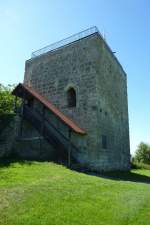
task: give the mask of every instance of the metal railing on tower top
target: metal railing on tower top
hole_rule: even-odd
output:
[[[95,33],[98,33],[102,38],[102,36],[97,27],[95,26],[93,27],[92,27],[83,31],[73,35],[67,38],[62,40],[49,45],[36,51],[32,52],[31,57],[32,58],[33,58],[48,52],[51,51],[53,51],[59,48],[64,46],[81,39],[86,37]]]
[[[48,52],[54,51],[62,47],[70,44],[74,42],[84,38],[93,34],[96,33],[104,40],[104,43],[109,52],[113,55],[112,56],[117,63],[121,68],[123,70],[125,77],[126,75],[126,74],[122,66],[115,55],[116,52],[113,52],[103,36],[99,31],[97,27],[95,26],[92,27],[87,29],[71,36],[67,38],[62,40],[46,46],[45,47],[31,53],[31,59],[39,56]]]

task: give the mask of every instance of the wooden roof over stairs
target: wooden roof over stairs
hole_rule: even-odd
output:
[[[39,101],[49,110],[53,113],[54,113],[56,117],[57,117],[65,124],[71,129],[75,132],[82,135],[86,134],[84,130],[79,127],[70,119],[61,112],[60,113],[59,109],[54,106],[51,102],[41,95],[36,91],[32,88],[28,86],[25,84],[19,83],[13,91],[12,94],[21,98],[23,98],[24,94],[29,96],[30,98],[31,96],[33,97]]]

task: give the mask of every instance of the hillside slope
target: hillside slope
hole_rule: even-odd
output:
[[[1,165],[0,170],[0,225],[82,225],[138,225],[142,224],[146,225],[150,225],[150,170],[140,170],[132,171],[132,174],[127,173],[120,176],[121,180],[116,180],[116,177],[112,178],[97,177],[84,174],[69,170],[62,166],[51,163],[40,163],[34,162],[32,163],[16,163],[9,165]]]

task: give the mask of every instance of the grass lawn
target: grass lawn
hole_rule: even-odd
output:
[[[8,165],[0,165],[0,225],[73,225],[150,225],[150,170],[134,170],[130,173],[112,173],[108,174],[104,177],[98,177],[72,171],[60,165],[57,165],[53,163],[40,163],[35,162],[31,163],[15,163]]]

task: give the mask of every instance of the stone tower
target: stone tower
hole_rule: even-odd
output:
[[[119,62],[104,39],[102,37],[97,28],[93,27],[69,38],[63,41],[47,47],[34,53],[30,59],[26,61],[25,70],[24,84],[34,89],[42,96],[55,105],[63,114],[69,118],[85,131],[86,135],[79,137],[74,135],[72,140],[79,149],[75,156],[80,164],[87,167],[98,171],[119,170],[128,170],[130,166],[129,128],[128,117],[127,81],[127,76]]]

